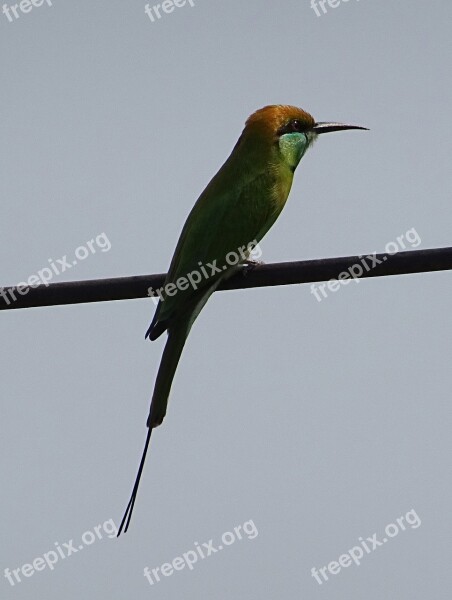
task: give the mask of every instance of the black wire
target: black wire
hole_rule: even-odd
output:
[[[143,298],[153,295],[152,291],[160,288],[164,284],[165,274],[155,274],[127,277],[59,283],[54,283],[27,289],[22,286],[20,295],[15,287],[0,287],[0,311],[42,306],[61,305]],[[362,264],[362,260],[369,257],[361,255],[354,256],[258,265],[252,269],[239,272],[220,285],[218,291],[225,290],[308,283],[337,279],[339,275],[354,266]],[[362,278],[436,271],[452,270],[452,247],[400,252],[393,254],[372,254],[377,262],[367,259],[367,264],[373,266],[369,270],[363,269]]]

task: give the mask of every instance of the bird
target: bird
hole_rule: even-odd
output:
[[[181,233],[163,287],[159,292],[159,300],[154,317],[145,335],[150,340],[155,340],[166,331],[167,339],[155,382],[147,423],[147,436],[134,487],[117,535],[128,530],[148,449],[152,431],[164,421],[170,390],[179,360],[191,327],[209,298],[223,281],[238,271],[253,265],[250,258],[253,249],[271,228],[280,214],[289,196],[295,171],[301,159],[320,134],[351,129],[367,130],[366,127],[334,122],[317,122],[306,110],[290,105],[268,105],[254,112],[246,121],[245,126],[229,157],[203,191],[189,214]],[[232,252],[240,259],[228,259]],[[206,265],[210,265],[211,275],[207,269]]]

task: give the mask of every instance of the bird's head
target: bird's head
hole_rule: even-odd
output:
[[[270,105],[256,111],[247,120],[244,132],[244,138],[253,139],[259,144],[264,144],[268,147],[276,148],[284,162],[294,171],[304,154],[319,134],[350,129],[368,129],[363,127],[332,122],[316,122],[310,114],[297,107],[285,105]]]

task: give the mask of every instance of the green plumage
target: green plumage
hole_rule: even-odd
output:
[[[167,328],[169,336],[158,374],[151,405],[148,426],[156,426],[161,423],[165,414],[168,395],[185,339],[200,310],[222,280],[231,275],[237,267],[229,264],[226,259],[229,253],[238,253],[238,249],[255,240],[259,242],[277,219],[287,199],[293,179],[293,164],[299,160],[308,143],[305,136],[291,134],[290,144],[279,143],[268,146],[255,139],[243,134],[229,158],[208,185],[197,201],[187,219],[178,242],[164,285],[172,283],[205,265],[215,262],[222,271],[202,281],[196,290],[190,287],[160,301],[146,336],[155,339]]]
[[[283,105],[272,105],[256,111],[247,121],[245,128],[230,156],[202,193],[189,215],[181,233],[165,282],[165,287],[172,284],[172,290],[163,293],[152,322],[146,334],[153,341],[166,330],[168,337],[156,379],[147,425],[149,429],[144,450],[132,494],[118,533],[129,526],[152,430],[163,422],[166,412],[169,394],[176,369],[190,329],[202,308],[223,279],[229,277],[247,258],[247,251],[242,257],[240,250],[260,241],[272,226],[283,208],[290,191],[295,169],[308,148],[319,133],[346,129],[363,128],[335,123],[316,123],[311,115],[296,107]],[[202,277],[196,286],[180,286],[181,277],[186,281],[189,274],[209,267],[211,263],[217,267],[209,277]],[[228,257],[232,252],[240,257],[238,264],[232,264]]]

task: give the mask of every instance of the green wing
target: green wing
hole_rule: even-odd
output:
[[[195,271],[202,277],[195,290],[191,283],[185,291],[178,287],[174,295],[163,294],[164,300],[159,303],[155,316],[147,334],[154,340],[177,319],[190,313],[216,281],[228,275],[233,267],[226,259],[227,254],[232,252],[240,256],[239,249],[254,240],[259,241],[271,226],[278,215],[279,210],[272,195],[276,182],[276,174],[270,169],[263,169],[244,180],[233,183],[231,176],[229,185],[224,181],[225,177],[221,170],[210,183],[199,198],[188,217],[181,234],[164,285],[175,284],[179,278],[186,277]],[[208,266],[213,264],[222,271],[212,273],[213,268]]]

